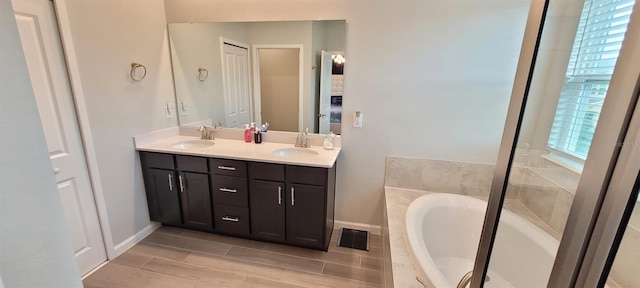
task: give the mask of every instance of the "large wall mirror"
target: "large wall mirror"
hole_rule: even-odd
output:
[[[221,123],[222,127],[241,128],[251,122],[261,123],[268,122],[271,130],[298,132],[308,128],[310,132],[341,134],[343,72],[345,61],[346,22],[342,20],[326,21],[240,22],[194,23],[170,23],[168,26],[176,94],[177,113],[180,125],[198,125],[209,121]]]

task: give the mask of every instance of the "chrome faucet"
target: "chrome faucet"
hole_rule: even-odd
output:
[[[310,138],[308,136],[308,129],[307,127],[305,132],[299,132],[299,133],[296,139],[295,147],[304,148],[309,148],[310,146],[309,142]]]
[[[470,271],[466,273],[459,282],[457,286],[455,287],[460,288],[466,288],[469,283],[471,282],[472,274],[473,271]],[[484,281],[485,283],[490,281],[490,278],[487,274]]]
[[[201,132],[201,139],[204,140],[215,140],[214,133],[214,131],[209,131],[209,128],[203,125],[197,130]]]

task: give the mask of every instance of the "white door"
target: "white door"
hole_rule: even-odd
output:
[[[320,88],[319,111],[318,115],[319,127],[319,134],[326,134],[330,132],[330,120],[331,98],[331,88],[332,72],[333,60],[331,54],[323,50],[321,58],[322,63],[321,65]]]
[[[228,127],[239,127],[250,122],[251,106],[250,107],[249,73],[248,49],[225,43],[223,44],[223,81],[224,89],[226,121]]]
[[[75,108],[67,72],[52,1],[42,0],[13,0],[12,3],[34,93],[48,148],[53,172],[56,176],[58,191],[66,218],[80,272],[84,274],[107,260],[91,184],[89,177],[76,115]]]

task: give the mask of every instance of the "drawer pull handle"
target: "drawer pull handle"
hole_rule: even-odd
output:
[[[231,171],[235,171],[236,169],[235,167],[221,166],[217,166],[218,169]]]
[[[230,193],[237,193],[237,190],[236,189],[232,189],[226,188],[222,187],[224,188],[219,188],[219,191]]]
[[[291,187],[291,205],[294,206],[295,204],[295,188],[293,187]]]
[[[180,191],[184,193],[185,188],[183,177],[182,175],[179,175],[179,179]]]
[[[278,188],[278,204],[281,205],[282,203],[282,188],[280,185]]]
[[[235,222],[239,222],[239,218],[237,217],[224,216],[223,218],[222,216],[222,220],[226,221]]]
[[[173,176],[170,174],[168,174],[169,190],[172,191],[173,191],[174,186],[173,185]]]

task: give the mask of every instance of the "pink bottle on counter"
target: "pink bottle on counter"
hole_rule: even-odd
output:
[[[245,142],[249,143],[252,142],[252,132],[249,126],[249,124],[246,124],[245,127],[244,134]]]

